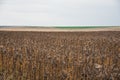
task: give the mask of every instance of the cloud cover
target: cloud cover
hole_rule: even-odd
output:
[[[118,0],[4,0],[6,1],[2,1],[2,3],[0,7],[0,25],[9,25],[28,26],[53,26],[57,25],[58,26],[65,25],[69,25],[73,26],[77,25],[82,26],[105,26],[103,25],[110,26],[119,26],[120,24],[120,8]]]

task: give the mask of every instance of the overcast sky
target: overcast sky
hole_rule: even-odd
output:
[[[72,26],[109,26],[120,26],[120,4],[119,0],[0,0],[0,25],[7,25],[30,26],[59,26],[63,25]]]

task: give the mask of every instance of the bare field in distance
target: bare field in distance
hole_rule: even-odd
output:
[[[29,28],[25,27],[11,27],[9,28],[0,28],[0,31],[32,31],[41,32],[39,31],[46,32],[87,32],[100,31],[120,31],[120,27],[107,27],[99,28],[101,27],[96,28],[98,27],[94,28],[74,28],[73,27],[69,28],[71,27],[67,28],[62,27],[64,28],[59,28],[55,27],[57,28],[53,27],[38,27],[34,28],[33,26],[33,28],[27,27]]]
[[[48,32],[44,31],[38,32],[33,30],[30,32],[28,32],[32,30],[27,30],[23,31],[19,30],[11,30],[13,31],[7,30],[2,30],[1,28],[0,35],[0,80],[120,80],[120,30],[119,32],[117,28],[116,31],[111,30],[105,31],[91,31],[85,32],[87,31],[79,32],[80,31],[73,32],[75,31],[69,32],[53,31],[53,33],[50,29]]]

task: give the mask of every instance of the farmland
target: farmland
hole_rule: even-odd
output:
[[[120,80],[120,31],[113,31],[83,32],[48,32],[40,31],[42,32],[26,31],[0,31],[0,80]]]

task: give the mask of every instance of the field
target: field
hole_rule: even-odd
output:
[[[105,27],[96,27],[98,26],[94,27],[96,26],[91,27],[93,26],[87,27],[88,26],[85,27],[73,26],[74,27],[70,26],[71,27],[67,26],[62,26],[54,27],[56,26],[52,27],[37,27],[33,26],[29,27],[30,26],[27,26],[23,27],[9,27],[11,28],[7,27],[4,27],[0,28],[0,31],[30,31],[34,32],[32,31],[37,32],[91,32],[95,31],[93,32],[102,31],[120,31],[120,27],[115,26],[117,27],[107,27],[109,26]]]
[[[22,31],[0,31],[0,80],[120,80],[120,31],[108,31],[78,32],[46,32]]]

